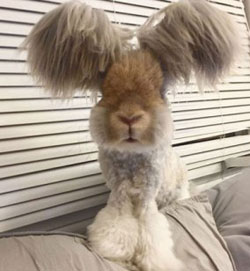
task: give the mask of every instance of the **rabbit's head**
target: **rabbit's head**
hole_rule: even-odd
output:
[[[123,58],[112,65],[108,71],[101,87],[102,98],[92,110],[90,121],[90,130],[93,138],[101,147],[113,148],[122,150],[135,151],[147,149],[163,142],[170,142],[172,137],[172,122],[167,102],[164,93],[164,79],[161,67],[157,59],[148,50],[135,50],[127,53]]]
[[[132,49],[130,43],[135,33],[116,25],[111,24],[106,14],[102,11],[91,7],[79,1],[72,1],[61,5],[44,16],[33,29],[24,44],[28,51],[28,62],[31,68],[31,72],[44,86],[55,94],[59,94],[65,97],[72,95],[77,89],[90,90],[93,94],[97,90],[101,92],[102,98],[92,110],[90,124],[91,131],[93,138],[100,146],[125,150],[135,151],[150,148],[162,142],[170,143],[172,135],[172,123],[167,104],[164,88],[182,82],[188,84],[193,72],[201,90],[205,85],[214,86],[218,81],[229,69],[234,60],[239,47],[238,33],[227,14],[215,8],[204,0],[183,0],[162,9],[148,19],[139,29],[136,34],[139,42],[137,49]]]

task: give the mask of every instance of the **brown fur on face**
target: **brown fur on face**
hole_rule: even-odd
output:
[[[107,73],[102,86],[102,99],[93,110],[91,116],[90,126],[93,138],[97,143],[102,144],[124,145],[127,148],[138,146],[137,144],[147,146],[156,144],[160,138],[164,138],[164,134],[169,121],[168,112],[166,101],[162,96],[163,76],[159,62],[147,51],[131,51],[118,62],[114,63],[110,68]],[[136,120],[130,126],[122,119]],[[135,139],[136,142],[126,142],[130,138]]]
[[[142,50],[135,51],[132,51],[122,58],[122,60],[113,64],[109,70],[106,76],[101,90],[103,95],[102,105],[107,104],[113,108],[115,108],[129,99],[135,100],[143,107],[150,107],[161,100],[160,90],[163,83],[163,74],[159,62],[148,51]]]

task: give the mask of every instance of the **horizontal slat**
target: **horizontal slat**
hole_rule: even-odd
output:
[[[21,175],[34,173],[46,170],[51,170],[64,167],[88,162],[95,161],[97,160],[97,152],[93,153],[85,153],[77,155],[72,156],[68,156],[42,161],[32,162],[19,165],[14,165],[3,167],[0,168],[0,180],[4,178],[8,178]]]
[[[34,24],[16,23],[6,22],[2,22],[1,20],[0,25],[0,33],[3,34],[8,34],[10,39],[12,37],[13,40],[14,36],[10,36],[10,35],[14,35],[18,37],[20,42],[19,43],[15,42],[16,46],[14,47],[19,47],[23,41],[26,35],[27,36],[29,34],[34,25]],[[2,44],[3,42],[2,40],[7,36],[2,36],[1,34],[0,39]],[[13,47],[12,45],[11,47]]]
[[[27,57],[27,53],[28,52],[24,51],[21,52],[15,49],[11,48],[0,48],[0,60],[4,60],[19,61],[25,61]]]
[[[250,96],[250,91],[246,91],[234,90],[236,91],[218,92],[211,92],[202,94],[196,93],[188,93],[178,94],[174,97],[170,96],[169,97],[170,102],[175,103],[185,102],[196,101],[218,100],[223,99],[223,100],[227,99],[240,98],[249,98]]]
[[[26,73],[28,72],[28,68],[26,64],[27,63],[21,62],[14,62],[0,61],[0,72],[1,74],[6,73],[16,73],[14,74],[21,73]],[[4,84],[6,84],[5,82],[4,80]],[[6,80],[7,82],[7,77]],[[9,86],[8,84],[7,86]]]
[[[22,1],[14,0],[8,1],[0,0],[0,7],[8,8],[13,9],[21,10],[26,11],[32,11],[36,12],[45,13],[58,6],[58,4],[54,3],[48,3],[41,1],[34,1],[20,0]]]
[[[225,100],[211,101],[204,101],[196,102],[178,103],[172,104],[172,108],[173,112],[184,111],[202,109],[214,108],[227,107],[231,107],[243,105],[250,105],[250,98],[246,98],[244,99]]]
[[[223,125],[224,124],[238,122],[249,121],[250,119],[250,112],[243,114],[237,114],[226,116],[222,116],[206,118],[202,119],[202,118],[194,120],[187,120],[175,122],[175,128],[176,130],[180,130],[201,127],[206,127],[210,125],[215,125],[219,124]]]
[[[209,159],[194,163],[187,166],[189,170],[193,170],[193,169],[207,166],[213,163],[215,163],[219,162],[224,164],[225,160],[229,159],[233,157],[239,157],[250,154],[250,149],[249,144],[248,146],[244,146],[240,148],[236,147],[231,149],[232,152],[230,154],[226,155],[225,154],[221,152],[222,153],[217,152],[213,154],[217,155],[219,156]]]
[[[50,93],[42,88],[38,87],[11,87],[7,86],[9,87],[1,87],[0,90],[0,101],[1,99],[8,100],[28,99],[41,98],[45,98],[50,99],[52,98]],[[85,99],[86,101],[86,95],[81,91],[77,91],[73,97],[80,97]],[[92,106],[94,104],[89,101],[88,99],[88,103]],[[61,100],[58,98],[54,98],[54,100]],[[19,63],[22,64],[24,63]]]
[[[58,135],[62,133],[66,134],[68,133],[77,132],[81,132],[85,131],[89,129],[89,125],[88,121],[69,121],[71,122],[66,122],[52,123],[31,125],[15,126],[1,127],[0,139],[10,139],[21,138],[31,136],[53,135]],[[70,135],[67,137],[70,138]]]
[[[34,223],[50,219],[51,218],[57,217],[85,209],[103,204],[107,201],[108,195],[109,194],[105,194],[97,196],[96,196],[73,202],[66,204],[61,205],[53,208],[47,209],[33,213],[23,216],[15,217],[17,218],[9,219],[4,221],[0,221],[0,232],[2,232],[20,227]]]
[[[196,110],[188,112],[177,112],[173,114],[173,117],[174,121],[193,119],[197,119],[215,116],[222,116],[238,114],[243,113],[249,113],[250,111],[250,105],[248,106],[233,107],[233,111],[231,107],[225,108],[206,109],[204,110]]]
[[[20,99],[47,98],[51,98],[51,95],[47,92],[42,89],[44,88],[36,87],[1,87],[0,90],[0,99],[8,99],[13,100]],[[21,65],[24,63],[20,63]]]
[[[213,96],[217,96],[219,98],[224,95],[223,92],[232,92],[236,94],[234,95],[237,95],[237,91],[241,91],[243,90],[245,91],[250,89],[250,84],[249,82],[245,82],[233,83],[227,82],[229,83],[223,83],[215,85],[217,89],[213,89],[211,88],[206,90],[202,93],[199,91],[197,85],[191,83],[186,86],[181,85],[177,85],[174,93],[170,91],[167,92],[167,98],[173,102],[177,102],[181,101],[182,97],[187,97],[188,99],[188,96],[193,97],[197,99],[204,100],[210,95]],[[250,78],[250,74],[246,76]]]
[[[84,132],[80,133],[76,133],[66,134],[54,135],[44,136],[29,138],[16,139],[5,141],[0,141],[0,153],[10,152],[17,151],[32,149],[48,147],[63,145],[68,144],[87,142],[91,140],[90,134],[87,132]]]
[[[229,129],[221,129],[221,127],[218,127],[220,128],[216,130],[205,134],[201,133],[190,135],[192,136],[185,137],[185,133],[183,131],[176,135],[176,137],[173,141],[173,145],[175,146],[184,143],[189,143],[193,141],[198,142],[196,141],[212,140],[216,137],[217,138],[222,137],[226,134],[235,133],[240,133],[244,132],[245,134],[250,129],[245,126],[239,126],[237,127],[229,127]]]
[[[181,140],[175,140],[174,142],[175,144],[183,142],[187,142],[191,140],[192,137],[196,137],[196,139],[201,138],[207,138],[207,137],[216,135],[216,133],[220,134],[224,134],[228,131],[234,131],[246,129],[246,128],[250,127],[250,120],[248,121],[241,122],[237,123],[227,124],[220,125],[222,124],[199,128],[192,129],[187,129],[180,131],[176,131],[175,134],[175,139],[183,139]]]
[[[1,114],[0,122],[0,126],[18,125],[23,124],[40,123],[57,122],[61,121],[78,120],[85,120],[89,118],[90,110],[91,109],[78,109],[74,110],[61,110],[51,111],[39,112],[19,113]]]
[[[225,11],[229,13],[240,15],[244,18],[244,9],[242,8],[235,8],[234,6],[230,6],[218,4],[214,2],[213,5],[214,6],[221,10]]]
[[[235,7],[244,8],[244,6],[241,0],[210,0],[210,2],[214,3],[218,3],[226,5],[230,5]]]
[[[196,169],[190,170],[188,172],[188,179],[191,180],[205,176],[207,176],[221,172],[222,172],[222,164],[220,163],[216,163],[208,166],[202,167]]]
[[[13,74],[15,75],[5,75],[1,74],[0,77],[0,86],[32,86],[36,85],[36,83],[32,78],[31,76],[27,75]]]
[[[181,85],[177,86],[176,94],[175,95],[177,98],[182,95],[185,94],[189,93],[190,94],[194,94],[206,97],[206,94],[216,92],[216,90],[212,89],[209,90],[204,92],[204,94],[200,94],[197,85],[191,84],[187,85],[189,86],[185,86]],[[250,84],[248,83],[242,82],[244,83],[225,83],[217,84],[217,88],[220,92],[223,91],[228,91],[232,90],[236,91],[241,90],[249,90],[250,88]],[[168,95],[173,99],[174,99],[174,95],[170,92],[168,92]]]
[[[84,164],[71,166],[63,168],[45,171],[38,173],[15,177],[9,179],[1,180],[0,183],[0,189],[1,193],[4,193],[34,187],[41,185],[50,184],[62,181],[65,181],[70,179],[79,178],[90,175],[99,174],[100,170],[98,162],[92,162],[90,163],[86,163]]]
[[[18,11],[9,9],[2,9],[1,12],[1,20],[3,20],[7,22],[13,22],[22,23],[33,24],[39,21],[43,14],[41,13],[34,13],[22,11]]]
[[[208,141],[196,143],[175,147],[175,149],[181,157],[182,156],[188,156],[193,155],[197,153],[202,153],[215,150],[216,149],[220,149],[228,147],[235,146],[243,144],[247,144],[250,143],[250,135],[246,135],[242,136],[239,136],[227,138],[223,138],[215,140]]]
[[[67,192],[85,188],[98,185],[105,183],[103,178],[100,174],[98,175],[88,176],[86,177],[69,180],[53,184],[45,185],[13,192],[4,194],[1,194],[0,201],[0,205],[1,207],[15,204],[27,201],[34,200],[41,198],[50,196]]]
[[[52,197],[48,197],[26,202],[0,208],[0,216],[1,220],[9,219],[18,216],[30,213],[55,206],[78,200],[79,200],[92,196],[104,193],[109,191],[105,185],[99,185],[94,187],[86,188],[71,192],[69,192],[57,195],[53,195]]]
[[[248,82],[249,84],[250,80],[250,77],[248,76],[239,76],[235,75],[237,76],[230,76],[229,79],[228,77],[226,82],[225,80],[226,83],[230,82],[235,83]]]
[[[22,42],[23,42],[24,38],[24,37],[15,36],[3,35],[0,34],[0,47],[11,47],[15,48],[19,47]],[[11,72],[13,72],[16,70],[12,68],[11,70],[10,68]],[[0,27],[1,31],[0,32],[3,32],[1,28],[1,24],[0,22]],[[0,71],[1,73],[2,71],[2,67]]]
[[[222,161],[226,159],[230,156],[234,155],[235,157],[239,156],[239,154],[243,153],[245,154],[250,152],[250,139],[248,143],[249,144],[244,144],[232,146],[231,147],[227,146],[226,145],[223,149],[223,141],[221,142],[221,146],[217,149],[212,150],[212,151],[194,154],[191,155],[183,158],[185,161],[185,163],[190,165],[189,169],[190,168],[195,168],[200,166],[201,165],[211,164],[212,164],[214,160],[218,161]],[[217,158],[221,159],[217,160]],[[204,160],[206,163],[204,164]]]
[[[25,112],[34,111],[49,110],[62,109],[85,108],[89,108],[94,104],[92,103],[91,103],[89,99],[83,98],[78,98],[80,99],[62,100],[51,100],[53,99],[41,100],[37,99],[24,101],[26,102],[25,103],[21,100],[3,101],[1,101],[1,105],[0,110],[1,113],[10,112]]]
[[[74,155],[80,155],[78,154],[93,152],[97,150],[96,144],[92,142],[86,143],[75,143],[71,141],[70,142],[70,143],[66,145],[52,146],[48,146],[48,147],[31,150],[20,151],[2,154],[0,156],[0,166],[6,166],[37,161],[62,157]]]
[[[221,162],[231,157],[235,157],[245,155],[250,153],[250,135],[243,136],[238,136],[230,138],[223,138],[218,140],[214,140],[192,144],[187,145],[178,147],[175,147],[175,149],[179,154],[188,166],[189,170],[205,166],[219,162]]]

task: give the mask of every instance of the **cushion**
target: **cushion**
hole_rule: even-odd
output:
[[[125,271],[124,269],[115,264],[105,260],[92,251],[88,246],[84,237],[80,235],[60,233],[48,233],[45,232],[41,233],[23,233],[12,235],[8,235],[0,237],[0,271]]]
[[[162,210],[165,215],[167,215],[173,234],[176,254],[186,265],[185,271],[209,271],[214,270],[223,271],[236,270],[230,253],[225,242],[218,231],[212,214],[212,209],[207,197],[207,195],[203,194],[193,198],[175,203]]]
[[[249,270],[250,266],[250,169],[247,169],[240,175],[235,176],[234,178],[218,185],[208,191],[208,195],[213,208],[213,213],[219,231],[226,241],[234,259],[235,264],[238,271],[244,271]]]
[[[84,237],[80,235],[60,233],[48,233],[32,233],[8,235],[4,234],[0,235],[0,253],[1,257],[0,264],[0,271],[21,271],[25,270],[30,271],[104,271],[123,271],[125,270],[115,264],[103,259],[90,249]],[[211,206],[206,195],[201,196],[176,203],[161,210],[168,218],[173,233],[176,255],[185,263],[185,271],[235,271],[234,266],[226,245],[216,228],[211,211]]]

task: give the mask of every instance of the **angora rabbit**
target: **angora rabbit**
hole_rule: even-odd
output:
[[[111,192],[107,205],[97,216],[94,222],[89,228],[88,234],[91,244],[105,257],[117,261],[132,262],[143,270],[179,270],[180,263],[175,259],[172,250],[173,245],[166,218],[159,212],[157,208],[173,200],[188,197],[188,185],[185,168],[171,146],[173,127],[167,101],[163,94],[163,74],[159,63],[149,52],[142,50],[131,52],[112,65],[106,75],[102,87],[102,99],[92,110],[90,120],[90,130],[93,138],[99,147],[99,159],[103,175]]]
[[[174,256],[173,245],[167,219],[159,210],[173,201],[189,197],[186,169],[171,146],[173,131],[173,124],[165,95],[166,89],[180,82],[188,83],[193,72],[201,90],[204,85],[214,86],[230,67],[234,60],[238,48],[237,31],[227,15],[213,7],[204,0],[186,0],[173,4],[153,15],[136,33],[139,43],[138,48],[132,49],[129,42],[135,33],[110,23],[104,12],[76,1],[66,3],[45,15],[33,29],[24,44],[28,51],[28,60],[32,73],[44,86],[55,94],[66,96],[72,95],[77,88],[93,91],[100,90],[102,98],[92,110],[90,120],[90,130],[94,141],[98,144],[100,165],[107,184],[111,191],[107,205],[97,215],[93,223],[88,229],[88,237],[92,247],[104,257],[117,262],[131,270],[156,271],[173,271],[182,270],[184,265]]]

